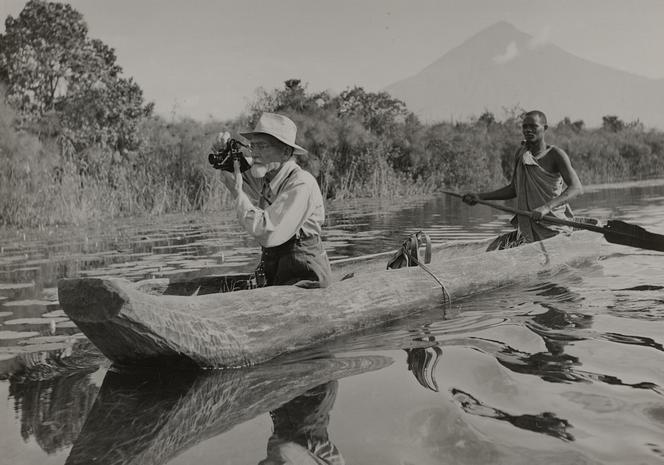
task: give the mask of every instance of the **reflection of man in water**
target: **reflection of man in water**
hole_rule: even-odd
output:
[[[565,419],[558,418],[553,412],[543,412],[535,415],[531,414],[512,415],[504,411],[484,404],[471,395],[454,387],[451,391],[454,398],[458,401],[465,412],[483,417],[494,418],[502,421],[506,421],[519,428],[556,437],[563,440],[574,441],[574,436],[566,430],[572,425]]]
[[[345,461],[334,444],[330,442],[327,430],[329,422],[329,413],[335,401],[338,385],[338,381],[334,380],[327,383],[320,385],[293,399],[270,413],[274,426],[273,434],[268,441],[267,448],[267,457],[257,465],[344,465]]]
[[[526,327],[542,338],[547,351],[532,353],[523,353],[511,348],[505,348],[497,358],[498,362],[515,372],[536,375],[549,382],[586,381],[585,375],[576,372],[575,367],[581,365],[578,357],[565,353],[565,347],[572,342],[585,339],[584,335],[576,332],[590,327],[593,322],[592,316],[560,309],[548,304],[540,303],[543,307],[548,308],[546,312],[537,315],[525,323]]]

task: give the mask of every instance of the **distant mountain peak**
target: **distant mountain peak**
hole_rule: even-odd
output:
[[[471,37],[444,55],[429,66],[423,72],[436,72],[437,68],[445,67],[451,62],[464,61],[473,63],[477,66],[490,66],[507,62],[526,52],[536,48],[539,44],[533,37],[519,30],[511,24],[505,21],[500,21],[487,27]]]
[[[589,61],[573,55],[550,42],[549,37],[550,29],[545,27],[531,35],[521,31],[507,21],[500,21],[483,29],[439,58],[417,74],[388,86],[385,90],[406,103],[409,109],[428,121],[463,119],[479,115],[486,110],[499,114],[504,108],[541,108],[555,121],[566,117],[585,120],[589,125],[597,124],[604,115],[616,115],[628,121],[639,119],[647,125],[664,127],[664,80],[651,80]]]
[[[548,43],[548,29],[542,29],[537,36],[533,36],[518,29],[510,23],[504,21],[500,21],[482,30],[461,44],[458,48],[465,54],[475,55],[478,58],[492,58],[494,62],[501,64],[523,53],[526,53]]]
[[[490,38],[516,39],[526,39],[530,37],[529,35],[518,29],[510,23],[506,21],[500,21],[493,24],[480,31],[469,39],[467,40],[470,41],[480,36],[484,41]]]
[[[471,43],[478,42],[485,44],[504,44],[509,42],[526,43],[533,40],[532,36],[518,29],[508,22],[502,21],[489,26],[480,31],[461,44],[461,47]]]

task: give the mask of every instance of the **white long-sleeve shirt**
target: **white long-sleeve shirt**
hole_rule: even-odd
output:
[[[273,247],[283,244],[299,232],[306,237],[316,235],[320,236],[325,216],[324,204],[321,192],[317,182],[311,174],[300,167],[291,159],[285,163],[269,183],[263,182],[262,188],[256,183],[245,184],[245,190],[238,195],[236,209],[238,219],[247,232],[256,238],[262,247]],[[258,207],[254,205],[246,192],[259,196]],[[259,187],[262,192],[258,192]]]

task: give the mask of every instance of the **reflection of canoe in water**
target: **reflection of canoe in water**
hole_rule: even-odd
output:
[[[383,368],[392,364],[392,359],[381,356],[359,356],[355,357],[328,358],[278,364],[268,363],[257,367],[234,370],[189,371],[167,376],[142,377],[132,373],[120,373],[108,372],[97,398],[71,451],[66,464],[141,465],[166,463],[200,442],[218,435],[261,414],[273,411],[295,398],[320,385],[338,379]]]
[[[443,307],[443,293],[439,284],[423,269],[417,267],[385,270],[386,258],[382,257],[336,265],[340,274],[354,271],[353,278],[337,281],[325,289],[305,289],[293,286],[279,286],[217,294],[189,296],[154,295],[141,291],[136,285],[122,279],[102,278],[67,279],[59,282],[59,303],[67,314],[101,351],[116,364],[133,365],[178,360],[200,366],[229,367],[260,363],[281,354],[301,349],[339,335],[379,325],[423,311]],[[452,300],[468,296],[513,283],[536,279],[541,272],[554,272],[568,265],[584,263],[598,256],[601,236],[588,232],[575,232],[570,236],[560,235],[548,240],[501,251],[485,252],[488,241],[479,241],[437,247],[427,268],[441,281]]]

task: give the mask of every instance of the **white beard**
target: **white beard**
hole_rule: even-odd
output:
[[[265,177],[266,173],[280,167],[281,163],[277,162],[274,162],[263,165],[264,164],[252,165],[250,171],[252,176],[256,178],[261,178]]]

